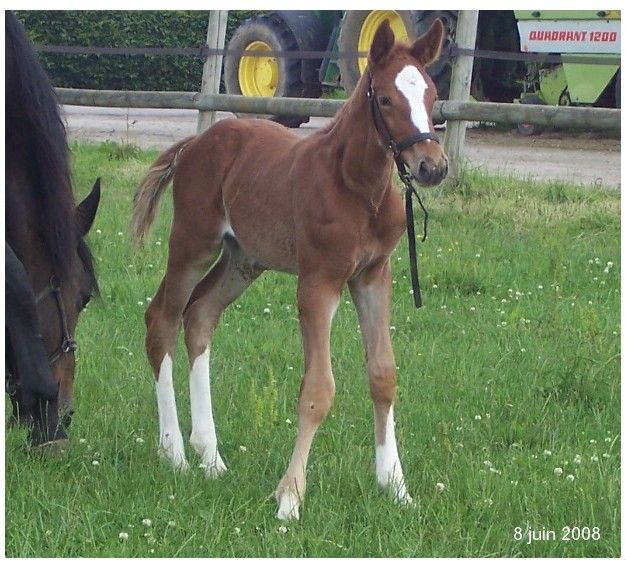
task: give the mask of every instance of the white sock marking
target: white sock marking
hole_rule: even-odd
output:
[[[299,510],[300,500],[298,496],[289,490],[285,490],[279,498],[279,508],[277,514],[277,518],[281,520],[292,520],[290,519],[299,520]]]
[[[427,89],[427,84],[421,73],[415,66],[407,65],[397,76],[395,80],[396,87],[406,98],[409,104],[411,111],[411,120],[421,133],[431,132],[430,125],[424,102],[424,96]]]
[[[177,413],[172,375],[172,359],[169,354],[165,354],[160,367],[158,380],[156,383],[156,390],[160,433],[159,442],[159,449],[163,455],[167,457],[175,467],[184,468],[188,465],[185,456],[182,435],[179,427]]]
[[[378,483],[382,486],[392,488],[397,502],[401,504],[410,504],[412,500],[406,489],[405,483],[397,448],[394,425],[393,406],[389,410],[385,428],[385,434],[384,443],[376,445],[376,471]]]
[[[190,441],[195,450],[202,458],[202,462],[206,467],[206,474],[213,477],[225,471],[226,467],[218,451],[216,432],[213,418],[210,385],[210,374],[209,363],[210,353],[208,348],[195,359],[190,374],[190,391],[192,430]]]

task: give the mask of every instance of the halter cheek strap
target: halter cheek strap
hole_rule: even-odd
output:
[[[36,297],[35,301],[36,305],[49,295],[52,294],[55,299],[59,313],[62,333],[62,340],[60,346],[51,355],[48,360],[51,366],[64,355],[77,351],[77,344],[69,330],[67,317],[64,304],[61,293],[61,289],[60,282],[56,276],[52,276],[48,286],[41,291]]]

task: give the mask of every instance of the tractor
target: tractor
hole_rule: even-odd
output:
[[[448,98],[452,63],[448,46],[454,40],[458,11],[309,11],[303,10],[264,12],[247,19],[235,30],[228,44],[228,50],[282,51],[367,52],[382,20],[388,19],[397,39],[404,40],[415,38],[429,28],[434,19],[440,18],[445,26],[446,34],[440,59],[427,69],[437,88],[441,99]],[[519,101],[523,103],[599,105],[620,106],[620,63],[601,65],[567,63],[546,65],[516,61],[475,58],[471,92],[474,99],[501,102]],[[600,57],[613,57],[620,52],[619,35],[620,11],[498,11],[488,10],[479,12],[476,48],[495,51],[520,52],[582,53]],[[366,58],[327,57],[322,59],[268,56],[227,56],[224,65],[224,80],[226,93],[250,96],[321,97],[324,87],[341,87],[349,96],[368,63]],[[276,120],[295,127],[307,119],[275,116]],[[587,33],[585,41],[558,41],[559,37],[584,37],[574,32]],[[547,37],[556,32],[556,40],[541,42],[538,37]],[[593,44],[593,34],[598,34],[598,41]]]

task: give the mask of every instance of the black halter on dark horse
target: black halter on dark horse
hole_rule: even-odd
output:
[[[100,198],[100,186],[98,180],[87,198],[76,208],[72,190],[66,134],[53,88],[34,51],[22,26],[11,12],[5,12],[6,39],[5,99],[6,181],[5,203],[6,211],[6,317],[7,339],[6,366],[10,378],[7,383],[17,420],[34,423],[30,438],[32,443],[38,444],[65,438],[65,431],[58,423],[58,410],[71,414],[74,370],[73,335],[79,314],[97,287],[91,254],[83,238],[93,222]],[[56,287],[49,291],[53,279]]]

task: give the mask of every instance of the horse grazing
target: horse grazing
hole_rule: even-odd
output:
[[[391,283],[389,258],[407,226],[402,196],[393,186],[394,152],[422,185],[436,185],[447,174],[447,160],[434,134],[431,114],[437,91],[423,67],[438,59],[443,31],[440,20],[410,45],[397,43],[387,21],[379,27],[371,47],[368,68],[351,96],[328,127],[303,139],[277,124],[262,120],[223,120],[197,136],[186,138],[159,155],[136,192],[132,231],[138,241],[153,221],[159,198],[173,179],[174,216],[169,243],[168,269],[146,313],[148,359],[155,374],[160,432],[160,451],[177,467],[187,466],[172,384],[172,359],[182,317],[190,365],[191,443],[202,458],[207,474],[214,477],[226,469],[218,450],[212,411],[209,377],[210,344],[221,313],[266,269],[298,275],[297,297],[305,361],[298,407],[298,434],[291,461],[276,491],[279,519],[297,518],[305,490],[306,465],[314,435],[331,407],[335,389],[330,357],[331,323],[345,285],[349,287],[358,314],[365,350],[375,417],[376,473],[379,484],[390,488],[399,503],[410,503],[396,446],[393,411],[396,383],[395,363],[389,332]],[[221,248],[221,255],[207,273],[211,256]]]
[[[65,428],[71,419],[75,342],[73,336],[79,313],[97,288],[91,255],[83,239],[93,222],[100,198],[99,179],[85,200],[76,208],[71,185],[66,136],[53,89],[21,25],[11,12],[5,15],[6,47],[6,198],[5,264],[7,271],[6,287],[6,388],[13,403],[13,420],[32,425],[29,441],[38,445],[67,439]]]

